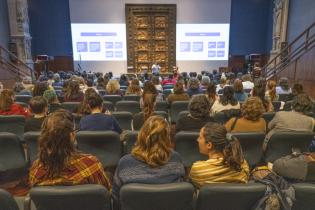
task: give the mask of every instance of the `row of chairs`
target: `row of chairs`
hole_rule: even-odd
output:
[[[191,210],[218,210],[246,210],[253,209],[257,203],[264,195],[266,190],[266,186],[259,183],[237,184],[228,183],[220,184],[210,184],[201,188],[197,198],[194,195],[194,188],[192,184],[186,182],[161,184],[128,184],[121,187],[119,204],[122,210],[184,210],[182,209]],[[110,192],[102,186],[91,184],[89,185],[65,186],[51,186],[35,187],[31,189],[29,197],[20,200],[19,205],[9,193],[0,189],[0,209],[19,210],[19,206],[21,206],[20,210],[56,210],[70,210],[68,209],[83,210],[89,209],[98,210],[110,210],[115,209],[112,204]],[[297,183],[292,185],[295,190],[295,199],[292,210],[309,210],[314,209],[315,203],[314,199],[315,193],[315,185],[306,183]]]

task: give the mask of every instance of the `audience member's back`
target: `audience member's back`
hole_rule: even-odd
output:
[[[34,115],[28,118],[26,118],[24,130],[24,132],[33,131],[40,131],[41,129],[42,124],[45,119],[48,112],[48,104],[46,99],[42,96],[34,96],[30,101],[30,108],[32,112]]]

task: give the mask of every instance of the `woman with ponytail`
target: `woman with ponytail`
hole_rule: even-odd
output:
[[[273,80],[268,80],[267,83],[267,87],[266,85],[267,90],[266,91],[265,96],[267,99],[268,100],[272,102],[273,101],[277,101],[279,99],[279,95],[276,92],[276,82]]]
[[[249,176],[249,166],[244,158],[242,150],[239,141],[234,137],[228,134],[224,126],[220,124],[216,123],[208,123],[201,129],[198,141],[200,153],[209,156],[209,159],[205,161],[198,161],[194,163],[192,167],[189,175],[193,183],[199,188],[206,184],[215,183],[247,183]]]

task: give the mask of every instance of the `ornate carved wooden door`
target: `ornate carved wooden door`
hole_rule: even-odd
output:
[[[128,70],[129,73],[139,73],[145,71],[151,72],[151,67],[154,62],[158,63],[161,67],[161,73],[167,73],[172,71],[172,67],[176,65],[176,4],[165,4],[161,5],[157,4],[150,5],[144,4],[126,4],[126,15],[127,37],[127,60]]]

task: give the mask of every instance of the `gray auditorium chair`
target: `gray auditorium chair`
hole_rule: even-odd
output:
[[[123,136],[122,139],[123,151],[123,155],[128,154],[130,153],[135,144],[137,140],[138,135],[138,131],[127,131],[123,134],[121,135]]]
[[[119,101],[117,102],[116,103],[116,111],[124,111],[131,112],[133,114],[139,113],[141,111],[140,107],[140,103],[137,101]]]
[[[244,133],[246,132],[242,133],[233,133],[233,136],[237,137],[241,145],[244,155],[245,158],[249,165],[252,167],[256,166],[262,159],[262,145],[265,138],[265,133],[256,133],[252,132]]]
[[[71,112],[72,113],[73,113],[77,112],[79,108],[81,103],[79,102],[65,102],[61,103],[62,108]]]
[[[187,111],[188,109],[188,107],[189,101],[175,101],[171,104],[170,113],[171,119],[171,123],[176,123],[178,119],[179,113],[182,111]]]
[[[111,131],[79,131],[76,136],[78,149],[86,153],[94,155],[99,159],[104,167],[115,167],[117,164],[121,156],[121,148],[120,137],[118,133]]]
[[[193,200],[194,188],[191,183],[181,182],[178,183],[162,184],[128,184],[121,187],[120,194],[120,200],[121,210],[193,210]]]
[[[16,95],[15,97],[15,101],[18,102],[22,102],[28,104],[32,97],[33,96],[27,95]]]
[[[133,120],[132,122],[134,131],[135,130],[140,130],[144,122],[143,121],[143,112],[141,112],[136,114],[133,116]],[[161,116],[167,120],[168,120],[168,114],[164,111],[155,111],[154,110],[153,115],[157,115]]]
[[[26,143],[28,150],[28,157],[31,163],[35,160],[37,159],[38,149],[38,138],[40,134],[40,132],[35,132],[34,131],[30,132],[24,133],[24,140]]]
[[[121,129],[126,130],[132,130],[132,120],[133,118],[132,113],[124,111],[119,111],[121,112],[113,112],[112,115],[118,122],[120,126]]]
[[[19,210],[18,206],[16,202],[12,196],[11,194],[4,190],[0,188],[0,209],[3,210]]]
[[[34,203],[37,210],[100,210],[111,210],[111,203],[110,194],[108,190],[104,186],[100,185],[92,184],[85,184],[87,185],[64,186],[45,186],[35,187],[30,190],[30,198]]]
[[[115,108],[112,102],[110,101],[103,101],[103,109],[106,110],[110,111],[111,112],[115,111]]]
[[[25,117],[20,115],[0,115],[0,132],[6,132],[13,133],[17,135],[22,142],[23,140],[24,129],[25,123]]]
[[[281,103],[281,101],[274,101],[272,102],[274,109],[275,112],[280,111]]]
[[[121,101],[122,99],[123,98],[119,95],[107,95],[103,96],[104,101],[109,101],[113,103],[113,105],[115,105],[117,101]]]
[[[293,205],[292,210],[313,210],[315,206],[315,199],[314,201],[315,193],[315,184],[307,183],[295,183],[297,184],[293,184],[293,186],[295,190],[295,200]]]
[[[200,154],[197,140],[199,135],[199,132],[180,131],[181,132],[176,133],[175,138],[175,149],[181,156],[185,167],[191,167],[194,162],[201,160],[207,160],[208,156]]]
[[[265,157],[265,161],[267,162],[271,162],[275,161],[275,160],[287,155],[292,154],[292,149],[295,148],[299,149],[302,152],[307,152],[310,144],[314,136],[314,132],[295,132],[291,131],[293,132],[278,132],[273,134],[270,138],[264,155]]]
[[[273,119],[276,113],[274,112],[267,112],[263,113],[263,116],[262,116],[265,120],[267,124]]]
[[[124,97],[123,95],[123,100],[128,101],[135,101],[139,102],[140,100],[140,96],[138,95],[125,95]]]
[[[248,210],[253,208],[258,200],[264,196],[266,188],[266,186],[262,184],[256,183],[241,184],[229,183],[221,183],[219,184],[211,184],[203,186],[200,190],[199,193],[196,205],[196,210]]]
[[[155,105],[155,111],[163,111],[167,113],[168,113],[169,105],[166,101],[157,101]]]
[[[21,176],[26,174],[27,164],[27,163],[22,145],[17,135],[10,133],[4,132],[0,132],[0,182],[13,180]]]

